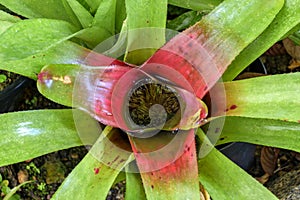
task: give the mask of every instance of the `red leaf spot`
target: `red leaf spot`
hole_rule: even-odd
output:
[[[37,77],[38,79],[41,83],[45,83],[52,78],[52,76],[48,71],[44,71],[44,72],[39,73]]]
[[[233,110],[237,108],[237,106],[236,105],[232,105],[230,108],[230,110]]]
[[[215,134],[216,133],[220,132],[220,128],[216,128],[215,130]]]
[[[151,188],[154,189],[154,185],[151,185]]]
[[[298,120],[298,123],[300,123],[300,120]]]
[[[99,173],[100,169],[98,168],[94,168],[94,173],[95,175]]]

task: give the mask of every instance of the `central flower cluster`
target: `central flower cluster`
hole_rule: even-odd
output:
[[[150,125],[153,126],[160,126],[172,119],[175,115],[180,113],[180,104],[178,98],[179,98],[177,92],[172,88],[166,85],[159,83],[150,82],[148,83],[139,85],[135,88],[133,88],[129,95],[129,110],[130,116],[134,123],[141,126],[146,126]],[[177,123],[180,121],[176,119]]]

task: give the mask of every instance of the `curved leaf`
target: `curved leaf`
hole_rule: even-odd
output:
[[[219,152],[214,148],[212,148],[211,152],[203,158],[198,161],[199,175],[199,179],[201,183],[209,193],[213,199],[229,199],[227,200],[236,199],[251,200],[253,199],[274,200],[278,199],[274,195],[261,184],[231,161],[225,156]],[[201,129],[198,129],[197,134],[202,142],[204,140],[205,136]]]
[[[0,20],[2,21],[6,21],[10,22],[15,23],[21,20],[19,17],[15,16],[12,15],[8,13],[1,10],[0,11]]]
[[[147,200],[146,197],[142,182],[141,175],[138,173],[130,173],[130,172],[138,170],[135,161],[134,163],[130,163],[130,165],[128,165],[126,171],[128,171],[126,174],[126,187],[125,200],[131,200],[135,199],[142,200]],[[133,168],[135,169],[132,169]]]
[[[224,127],[219,129],[223,131],[222,132],[218,141],[217,145],[226,143],[231,142],[245,142],[257,144],[266,146],[270,146],[280,148],[287,149],[300,152],[300,124],[293,122],[289,122],[278,120],[263,119],[255,118],[235,117],[231,117],[226,117]],[[223,119],[217,119],[213,122],[217,124],[217,121]]]
[[[27,57],[23,59],[9,61],[5,62],[1,62],[0,69],[10,71],[28,77],[32,79],[37,79],[37,75],[45,65],[52,64],[78,64],[83,62],[87,49],[84,48],[74,43],[66,41],[57,46],[49,49],[49,50]]]
[[[52,152],[68,148],[82,145],[74,124],[71,110],[65,109],[67,110],[44,110],[20,112],[1,114],[0,117],[0,127],[1,131],[0,138],[0,144],[1,148],[0,155],[0,166],[8,165],[30,159]]]
[[[193,88],[197,97],[201,98],[206,94],[222,75],[228,66],[240,52],[254,40],[269,25],[281,8],[284,2],[283,0],[270,1],[252,0],[243,1],[234,0],[223,2],[211,12],[202,18],[201,21],[173,38],[164,46],[155,53],[146,63],[160,64],[174,69],[183,75],[188,81]],[[248,30],[253,24],[257,25],[255,29]]]
[[[92,12],[94,15],[97,10],[99,6],[103,0],[85,0],[86,4],[87,3],[91,10],[90,9],[91,14]],[[82,1],[84,0],[79,0]]]
[[[5,6],[14,12],[23,16],[27,18],[45,18],[63,20],[68,22],[73,23],[78,26],[79,25],[80,25],[70,7],[66,6],[67,4],[65,0],[42,0],[44,1],[36,0],[20,0],[16,1],[8,0],[0,0],[0,4],[4,5]]]
[[[194,130],[180,132],[174,135],[169,135],[172,133],[161,132],[153,137],[145,138],[130,137],[131,144],[135,154],[136,159],[141,175],[146,195],[148,200],[172,199],[176,200],[187,199],[200,199],[200,191],[197,174],[198,174],[195,143]]]
[[[59,44],[60,43],[73,37],[77,29],[67,22],[63,21],[54,20],[46,19],[34,19],[30,20],[23,20],[17,23],[13,26],[0,35],[0,62],[13,60],[22,59],[47,50]]]
[[[300,23],[300,0],[286,0],[284,5],[274,20],[270,25],[257,39],[241,52],[228,68],[224,74],[222,78],[224,81],[228,81],[232,80],[252,62],[258,57],[262,54],[275,43],[281,39],[292,29],[298,24]]]
[[[196,10],[211,10],[223,1],[224,0],[169,0],[168,3],[172,5],[189,9]]]
[[[6,21],[0,21],[0,36],[1,34],[1,33],[5,32],[8,28],[14,25],[14,23]]]
[[[92,24],[93,18],[93,17],[89,12],[89,11],[84,8],[78,1],[74,0],[65,0],[67,1],[69,5],[72,9],[74,13],[77,17],[81,24],[83,28],[87,28],[88,27]]]
[[[300,118],[300,78],[300,73],[293,73],[289,74],[286,74],[267,76],[248,79],[224,83],[226,94],[226,103],[227,105],[226,116],[239,116],[257,118],[277,119],[290,121],[299,122]]]
[[[126,20],[128,29],[128,40],[126,52],[124,61],[134,64],[142,64],[146,60],[159,48],[165,43],[165,33],[167,10],[167,0],[127,0],[125,1],[127,16]]]
[[[44,67],[38,77],[37,87],[40,93],[44,95],[46,97],[57,103],[68,106],[72,106],[73,91],[76,77],[79,74],[80,70],[80,66],[78,65],[63,64],[60,64],[56,65],[48,65]]]
[[[188,28],[193,25],[201,19],[204,14],[196,11],[188,11],[190,12],[186,12],[176,18],[169,21],[168,20],[167,27],[167,28],[178,31],[184,30],[184,29]]]
[[[109,139],[112,135],[112,138],[116,133],[118,136],[119,132],[118,129],[113,129],[107,126],[101,135],[105,137],[100,137],[93,146],[90,151],[69,175],[64,181],[52,198],[53,199],[59,199],[57,200],[73,198],[76,193],[76,199],[94,199],[105,200],[110,188],[113,184],[121,169],[125,167],[128,163],[132,161],[132,156],[127,157],[130,154],[120,154],[112,150],[114,143],[107,143],[108,140],[104,139],[107,135]]]

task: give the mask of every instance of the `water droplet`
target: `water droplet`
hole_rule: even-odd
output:
[[[109,116],[113,116],[113,114],[108,112],[106,112],[106,115]]]
[[[171,134],[177,134],[179,131],[179,129],[177,128],[171,132],[173,133]]]

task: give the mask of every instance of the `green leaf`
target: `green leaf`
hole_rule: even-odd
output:
[[[128,39],[127,48],[125,56],[125,61],[130,63],[137,64],[142,64],[146,60],[159,48],[165,43],[165,32],[167,12],[167,0],[126,0],[127,23],[128,31]]]
[[[286,74],[267,76],[242,80],[229,82],[224,83],[226,94],[226,102],[227,106],[226,113],[227,116],[239,116],[257,118],[277,119],[290,121],[299,122],[300,118],[300,94],[299,90],[300,86],[300,73],[292,73],[290,74]]]
[[[14,23],[18,22],[22,19],[18,18],[20,17],[14,16],[8,13],[1,10],[0,11],[0,20],[2,21],[6,21]]]
[[[114,35],[115,34],[115,30],[116,0],[112,0],[108,1],[101,1],[93,19],[92,25],[92,29],[88,29],[87,33],[85,33],[80,37],[82,38],[89,42],[90,47],[93,48],[109,37]]]
[[[0,4],[4,5],[12,11],[23,16],[27,18],[45,18],[63,20],[72,23],[78,27],[79,23],[76,17],[72,11],[70,7],[66,6],[67,4],[65,0],[42,0],[44,1],[36,0],[20,0],[16,1],[8,0],[0,0]]]
[[[205,143],[212,148],[210,153],[198,161],[199,175],[199,179],[213,199],[220,199],[224,200],[239,199],[247,200],[258,199],[268,200],[277,199],[274,195],[261,184],[231,161],[229,159],[219,152],[208,143]],[[201,129],[198,129],[197,136],[199,136],[200,140],[204,141],[205,136]]]
[[[38,80],[37,85],[39,92],[45,96],[46,97],[57,103],[68,106],[72,106],[72,102],[74,83],[77,75],[80,70],[80,66],[78,65],[63,64],[60,64],[56,65],[48,65],[44,67],[39,75],[39,79]]]
[[[169,0],[168,3],[172,5],[189,9],[196,10],[211,10],[221,3],[224,0]]]
[[[4,32],[10,27],[20,20],[21,19],[17,17],[9,14],[1,10],[0,11],[0,35]]]
[[[184,30],[184,29],[188,28],[197,22],[202,18],[203,14],[196,11],[191,11],[184,13],[178,17],[172,20],[167,23],[167,28],[178,31]]]
[[[233,80],[236,76],[252,62],[258,57],[262,54],[275,43],[279,40],[287,33],[298,24],[300,23],[300,0],[286,0],[284,5],[280,12],[279,12],[274,20],[266,30],[253,42],[239,54],[237,58],[233,61],[224,74],[222,78],[225,81]],[[268,1],[264,4],[268,5]],[[262,18],[258,17],[259,21]]]
[[[294,41],[297,45],[300,45],[300,30],[297,31],[288,37],[290,38],[290,39]]]
[[[0,35],[4,32],[10,27],[14,25],[14,23],[6,21],[0,21]]]
[[[116,28],[115,26],[115,33],[119,33],[121,30],[124,22],[126,18],[126,13],[125,0],[117,0],[116,5],[116,13],[119,13],[114,17],[116,17],[115,24]]]
[[[94,17],[92,22],[91,27],[86,29],[79,34],[78,33],[77,37],[83,40],[87,43],[90,48],[94,48],[106,39],[114,35],[115,33],[116,5],[116,0],[113,0],[109,1],[103,1],[99,2],[99,5],[97,8],[97,11]],[[95,2],[95,4],[98,4],[98,2]]]
[[[270,146],[280,148],[287,149],[300,152],[300,136],[299,132],[300,128],[300,123],[282,121],[280,120],[275,120],[255,118],[235,117],[229,116],[225,118],[225,123],[221,133],[220,138],[217,143],[217,145],[226,143],[231,142],[245,142],[257,144],[266,146]],[[218,120],[224,120],[222,119],[217,119],[212,122],[218,123]]]
[[[133,171],[139,171],[135,162],[132,162],[132,163],[126,167],[127,174],[126,172],[126,189],[125,200],[130,200],[134,199],[143,200],[147,200],[146,197],[142,182],[141,175],[138,173],[129,173]],[[133,168],[135,169],[132,169]]]
[[[57,45],[60,43],[73,37],[76,30],[73,26],[66,22],[62,21],[46,19],[34,19],[30,20],[23,20],[17,23],[6,31],[0,35],[0,61],[8,61],[13,60],[22,59],[35,54],[39,53]]]
[[[1,148],[0,155],[0,166],[8,165],[30,159],[52,152],[76,146],[82,145],[75,128],[71,110],[65,109],[67,110],[48,110],[30,111],[10,113],[0,115],[0,129],[2,130],[0,136],[0,144]]]
[[[89,6],[91,8],[90,12],[93,14],[95,14],[98,8],[102,1],[103,3],[103,0],[85,0],[85,1]]]
[[[93,25],[96,26],[100,27],[106,30],[112,35],[116,34],[115,33],[115,24],[116,6],[116,0],[111,0],[109,1],[102,1],[99,6],[96,13],[94,18]]]
[[[41,70],[43,66],[50,64],[78,64],[83,62],[90,51],[72,42],[66,41],[61,43],[57,46],[51,48],[43,52],[32,55],[27,57],[23,59],[1,62],[0,69],[6,70],[26,76],[33,79],[37,79],[37,75]]]
[[[132,157],[128,156],[128,154],[119,154],[113,149],[115,148],[114,143],[106,143],[110,140],[105,140],[106,134],[108,138],[116,133],[119,137],[120,132],[116,129],[112,129],[112,127],[106,127],[102,134],[104,137],[100,137],[96,143],[95,143],[90,151],[71,173],[64,181],[52,198],[53,199],[68,199],[72,197],[76,194],[76,199],[94,199],[105,200],[106,196],[114,182],[114,181],[120,172],[120,170],[132,161]],[[114,168],[111,168],[113,163],[115,163]],[[109,161],[112,165],[107,165]]]
[[[182,131],[175,135],[165,132],[161,132],[152,137],[144,138],[130,137],[131,144],[134,151],[139,170],[140,170],[147,199],[151,200],[170,199],[178,200],[185,199],[200,199],[199,184],[197,174],[198,174],[196,154],[194,130],[190,130],[188,131]]]
[[[78,38],[82,40],[88,47],[88,48],[93,49],[103,41],[111,36],[111,33],[106,30],[105,28],[97,26],[93,26],[85,29],[84,29],[76,34],[76,38]]]
[[[243,1],[242,3],[238,0],[234,0],[230,1],[226,1],[222,3],[215,9],[201,20],[198,26],[203,27],[205,33],[209,39],[204,42],[206,49],[213,50],[214,55],[212,59],[216,60],[216,65],[220,64],[227,67],[239,53],[253,41],[257,38],[259,34],[263,32],[273,20],[284,4],[283,0],[270,1],[266,0],[257,0],[255,1],[251,0]],[[248,29],[255,24],[256,29]],[[225,70],[220,71],[222,74]]]
[[[66,0],[69,5],[72,9],[74,13],[77,17],[81,24],[83,28],[87,28],[88,27],[92,24],[93,18],[93,17],[89,12],[89,11],[84,8],[78,1],[74,0]]]

